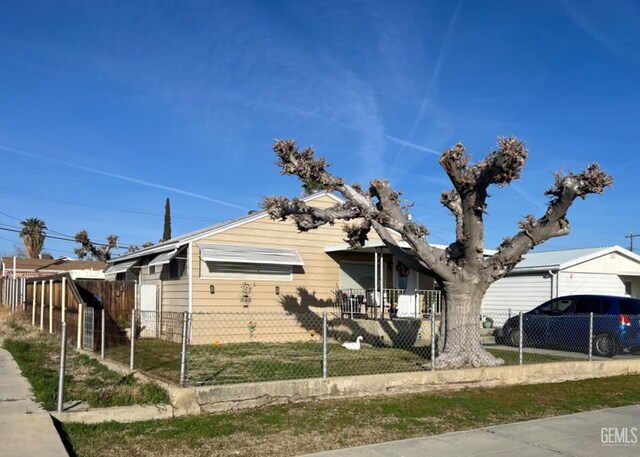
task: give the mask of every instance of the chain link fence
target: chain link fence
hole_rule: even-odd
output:
[[[460,351],[452,355],[464,359],[473,351],[483,357],[490,354],[510,365],[576,361],[605,360],[640,356],[640,314],[557,314],[553,312],[490,313],[480,316],[465,316],[459,321],[445,315],[427,315],[420,318],[354,319],[337,314],[291,313],[184,313],[137,311],[111,317],[100,309],[83,309],[81,347],[166,381],[183,386],[217,385],[311,378],[409,372],[435,369],[439,360],[452,352],[447,349],[457,344]],[[34,326],[39,327],[39,314],[35,308]],[[457,332],[465,336],[456,343]],[[58,326],[51,328],[57,334]]]
[[[133,312],[114,317],[102,314],[104,321],[104,331],[100,331],[101,338],[100,343],[103,357],[128,365],[132,369],[137,369],[160,379],[177,384],[181,382],[181,367],[182,359],[184,352],[182,343],[186,341],[184,329],[187,317],[186,313],[142,311],[137,310]]]

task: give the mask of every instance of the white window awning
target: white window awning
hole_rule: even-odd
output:
[[[304,262],[297,251],[293,249],[285,249],[250,246],[227,245],[199,244],[201,259],[207,262],[241,263],[252,264],[303,266]]]
[[[157,255],[149,262],[149,266],[157,266],[167,264],[174,258],[177,253],[177,249],[169,251],[163,252]]]
[[[138,263],[139,259],[127,261],[108,266],[105,271],[105,274],[116,274],[125,272]]]

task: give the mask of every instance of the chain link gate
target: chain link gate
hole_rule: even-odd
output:
[[[94,319],[95,317],[94,312],[94,308],[88,307],[84,308],[83,325],[83,330],[82,349],[90,351],[94,351],[94,342],[95,332]]]

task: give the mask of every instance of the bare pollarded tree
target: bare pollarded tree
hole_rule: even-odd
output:
[[[442,154],[439,161],[453,185],[453,190],[441,194],[441,203],[450,210],[456,221],[456,240],[445,249],[434,247],[427,241],[428,229],[410,219],[399,199],[400,194],[385,179],[374,179],[367,190],[356,184],[348,185],[343,179],[327,172],[328,165],[324,158],[316,158],[313,148],[299,149],[294,140],[276,140],[273,146],[282,175],[294,175],[304,182],[311,180],[320,184],[323,190],[340,193],[347,201],[326,209],[311,207],[299,198],[265,197],[262,205],[272,218],[280,220],[293,219],[300,231],[308,231],[340,220],[353,222],[345,224],[346,240],[353,248],[363,246],[371,229],[377,233],[391,252],[412,269],[428,274],[436,280],[445,296],[444,343],[435,363],[439,369],[469,366],[499,366],[505,362],[485,351],[481,344],[479,320],[482,300],[489,286],[509,273],[529,250],[551,238],[568,234],[570,229],[566,214],[576,197],[584,198],[589,194],[600,194],[614,182],[596,163],[589,165],[581,173],[555,174],[555,183],[545,193],[550,199],[546,213],[538,218],[528,214],[519,224],[520,229],[514,236],[505,238],[495,254],[486,257],[484,249],[484,216],[487,208],[488,188],[493,185],[502,187],[519,178],[528,156],[524,143],[516,138],[499,138],[498,147],[479,162],[470,164],[471,157],[460,142]],[[391,232],[397,232],[412,248],[406,251],[399,246]]]
[[[87,231],[83,230],[76,233],[74,237],[75,241],[81,245],[80,247],[74,249],[74,251],[78,257],[78,258],[82,260],[88,257],[97,260],[103,261],[105,262],[111,259],[111,250],[118,247],[119,239],[118,235],[108,235],[106,238],[107,242],[106,244],[93,242],[89,237]]]

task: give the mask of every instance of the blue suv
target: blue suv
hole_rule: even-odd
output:
[[[592,347],[593,355],[601,357],[612,357],[623,349],[629,349],[632,353],[640,352],[640,300],[626,297],[591,295],[574,295],[553,298],[523,315],[523,345],[554,349],[587,351],[589,346],[590,313],[594,313]],[[496,343],[518,346],[520,341],[519,316],[514,316],[507,320],[503,326],[496,334]]]

